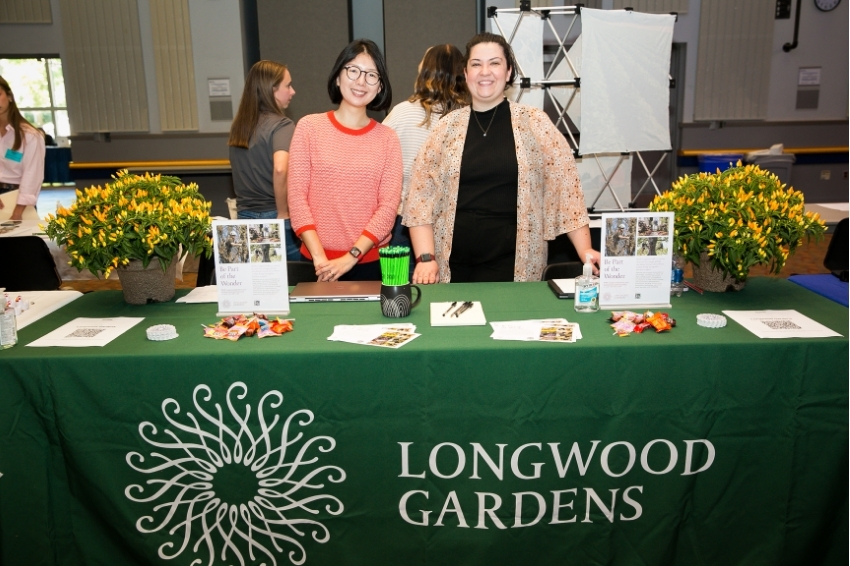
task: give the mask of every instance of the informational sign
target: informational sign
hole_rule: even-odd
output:
[[[290,310],[284,237],[284,221],[280,219],[230,220],[213,221],[214,247],[219,315],[256,313],[271,314],[288,314]]]
[[[819,86],[821,79],[821,67],[800,67],[798,74],[798,86]]]
[[[602,214],[600,288],[600,307],[606,309],[670,307],[670,294],[674,217],[672,212],[663,213],[642,212],[640,213]]]
[[[227,97],[231,96],[230,79],[224,78],[219,79],[208,79],[209,97]]]

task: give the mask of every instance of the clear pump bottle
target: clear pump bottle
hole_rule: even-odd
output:
[[[15,310],[13,309],[0,310],[0,349],[5,349],[10,348],[17,344],[17,330]]]
[[[575,279],[575,308],[576,312],[586,312],[584,313],[597,312],[599,309],[598,299],[599,293],[599,280],[598,276],[593,275],[592,258],[591,254],[586,254],[586,261],[583,267],[583,274]]]

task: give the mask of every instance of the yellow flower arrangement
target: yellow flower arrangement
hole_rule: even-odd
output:
[[[771,273],[778,274],[788,258],[803,241],[803,237],[821,240],[826,227],[817,213],[805,212],[803,194],[782,184],[775,175],[754,165],[743,166],[739,160],[737,166],[715,174],[701,173],[682,177],[672,184],[672,189],[655,198],[649,207],[653,211],[671,211],[675,213],[674,245],[679,254],[692,264],[699,264],[702,251],[707,254],[713,268],[740,281],[745,281],[750,268],[756,265],[769,265]]]
[[[212,249],[210,233],[211,222],[209,211],[211,203],[205,201],[195,184],[184,185],[177,177],[146,174],[138,175],[122,170],[112,177],[113,181],[103,186],[95,186],[76,191],[76,201],[68,208],[60,207],[55,214],[49,214],[42,228],[51,239],[64,246],[70,257],[70,264],[80,270],[87,269],[97,276],[109,277],[112,270],[135,259],[140,260],[145,268],[155,257],[164,271],[178,253],[198,255],[203,252],[209,257]]]

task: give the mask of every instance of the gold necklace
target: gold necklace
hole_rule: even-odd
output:
[[[490,121],[486,130],[481,126],[480,122],[477,117],[477,113],[472,108],[471,110],[476,122],[483,133],[483,137],[486,137],[489,130],[493,123],[496,113],[498,109],[498,105],[497,105],[491,117]]]

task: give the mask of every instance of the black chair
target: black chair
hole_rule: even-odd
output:
[[[18,237],[0,237],[0,261],[4,262],[0,273],[0,286],[9,291],[47,291],[59,289],[62,283],[53,258],[45,241],[37,236],[22,236]]]
[[[314,264],[310,262],[296,261],[287,261],[287,268],[288,282],[290,286],[295,285],[300,282],[316,282],[317,280]]]
[[[547,265],[542,274],[542,280],[545,281],[552,279],[569,279],[582,275],[583,267],[583,262],[575,261],[555,263]]]
[[[824,261],[824,266],[843,281],[848,281],[848,264],[850,261],[848,258],[848,218],[844,218],[836,226],[831,239]]]
[[[201,287],[216,284],[215,263],[214,255],[212,255],[208,258],[203,254],[199,257],[196,287]]]

